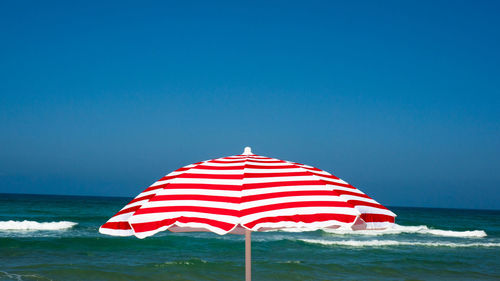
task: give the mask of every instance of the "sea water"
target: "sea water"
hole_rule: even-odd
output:
[[[90,197],[0,194],[0,280],[244,280],[244,237],[237,235],[219,235],[211,233],[172,233],[167,231],[145,239],[138,239],[134,237],[112,237],[98,233],[98,228],[128,202],[131,198]],[[354,232],[342,230],[305,232],[253,232],[252,237],[252,268],[253,280],[500,280],[500,211],[390,207],[398,215],[395,227],[387,230]]]

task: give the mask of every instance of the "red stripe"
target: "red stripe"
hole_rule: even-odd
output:
[[[208,179],[235,179],[235,180],[239,179],[243,179],[243,174],[200,174],[188,173],[184,173],[186,174],[179,175],[178,178],[189,178]]]
[[[174,175],[167,175],[158,180],[159,181],[163,181],[172,179],[182,174],[181,172],[180,174]],[[179,169],[173,172],[174,173],[186,171],[191,169],[195,167],[190,167],[192,168],[187,168]]]
[[[232,166],[216,166],[204,165],[200,165],[195,168],[195,169],[212,170],[241,170],[245,167],[244,165]]]
[[[280,192],[260,194],[241,197],[241,203],[274,198],[279,198],[295,196],[335,196],[337,195],[333,192],[328,190],[305,190],[301,191],[292,191]]]
[[[337,186],[348,187],[346,188],[356,189],[355,187],[349,184],[347,184],[331,181],[327,179],[321,179],[325,184]]]
[[[235,204],[260,200],[275,198],[281,198],[295,196],[336,196],[334,192],[327,190],[307,190],[303,191],[295,191],[281,192],[269,193],[240,197],[221,196],[205,195],[192,194],[170,195],[157,195],[149,201],[154,202],[161,201],[182,200],[192,200],[209,201],[216,202],[235,203]]]
[[[136,202],[144,200],[147,200],[155,196],[155,194],[150,194],[145,196],[139,197],[138,197],[130,201],[127,205],[129,205]]]
[[[331,214],[325,213],[327,214],[317,214],[284,216],[268,217],[263,218],[244,224],[245,227],[251,228],[260,223],[277,223],[285,221],[311,223],[315,222],[330,221],[332,220],[344,223],[352,223],[357,217],[353,215],[335,214]]]
[[[241,202],[241,198],[240,197],[218,196],[204,195],[192,194],[185,194],[180,195],[159,195],[150,200],[151,202],[156,201],[161,201],[184,200],[192,200],[207,201],[216,202],[233,203],[237,204]]]
[[[343,207],[352,208],[352,206],[346,202],[336,201],[305,201],[303,202],[288,202],[284,203],[272,204],[245,209],[240,211],[242,217],[243,216],[263,212],[283,209],[294,208],[317,207]]]
[[[244,159],[242,160],[229,161],[217,160],[210,160],[206,162],[208,163],[213,163],[230,164],[239,163],[243,163],[247,160]]]
[[[108,222],[101,226],[101,228],[111,229],[116,230],[127,230],[131,229],[131,228],[128,222],[124,221],[120,221],[122,222]]]
[[[291,186],[325,186],[325,182],[321,180],[310,180],[306,181],[293,181],[275,182],[253,183],[251,183],[243,184],[243,189],[247,189],[268,188],[272,187]]]
[[[301,168],[293,165],[289,165],[273,166],[267,166],[259,165],[247,164],[243,167],[247,168],[258,169],[278,169],[295,168]]]
[[[159,181],[163,181],[172,179],[176,177],[177,176],[179,175],[172,175],[170,176],[165,176],[158,180]]]
[[[367,202],[356,200],[348,200],[348,202],[356,206],[360,205],[364,206],[368,206],[383,209],[387,209],[387,208],[377,203],[373,203]]]
[[[169,226],[175,223],[176,219],[172,219],[168,219],[144,223],[136,223],[132,224],[133,231],[137,233],[149,231],[156,230],[164,226]]]
[[[280,160],[262,160],[262,161],[255,158],[248,158],[247,161],[249,163],[287,163],[287,162]]]
[[[306,171],[307,172],[295,172],[275,173],[245,173],[245,178],[259,178],[278,177],[283,177],[302,176],[311,176],[311,173]]]
[[[146,189],[141,193],[143,193],[155,190],[164,188],[165,186],[169,184],[170,183],[162,183],[164,184],[154,185],[156,186],[151,186]]]
[[[243,186],[239,185],[226,185],[216,184],[194,183],[170,183],[168,187],[170,189],[199,189],[218,190],[239,191],[241,191]]]
[[[236,210],[219,208],[210,207],[194,206],[164,206],[161,207],[142,208],[136,211],[134,215],[147,214],[161,213],[176,212],[194,212],[211,214],[224,215],[233,216],[238,217],[240,211]]]
[[[131,207],[121,210],[114,215],[113,217],[123,214],[127,213],[134,212],[140,208],[141,206],[142,205],[137,205],[132,207]]]
[[[364,213],[366,214],[361,214],[360,218],[361,217],[365,222],[390,222],[394,223],[395,219],[395,217],[387,215],[379,214],[374,214]]]
[[[237,210],[209,207],[195,206],[169,206],[145,208],[138,209],[134,215],[159,213],[178,212],[193,212],[222,215],[235,216],[243,216],[268,211],[292,208],[309,207],[345,207],[352,208],[352,206],[345,202],[329,201],[307,201],[303,202],[292,202],[273,204],[251,208],[239,211]]]
[[[180,174],[181,174],[183,173],[179,173],[175,175],[170,175],[170,172],[169,174],[164,176],[158,180],[156,181],[162,181],[169,180],[174,178]]]
[[[191,169],[194,165],[197,165],[202,163],[204,162],[200,162],[192,164],[193,166],[187,167],[182,167],[174,171],[174,172],[178,172],[185,171]]]
[[[333,179],[338,180],[339,178],[333,175],[328,175],[324,174],[316,173],[312,171],[309,173],[315,174],[313,175],[324,177]]]
[[[160,221],[141,223],[137,223],[132,225],[134,231],[138,233],[143,232],[155,230],[165,226],[172,226],[175,222],[186,223],[192,222],[197,223],[201,223],[216,227],[225,231],[231,230],[235,225],[228,223],[204,218],[192,217],[178,217],[180,218],[168,219]]]
[[[297,164],[299,165],[303,168],[311,171],[319,171],[317,172],[323,171],[323,170],[313,167],[306,167],[302,164]]]
[[[338,189],[340,190],[334,190],[334,192],[340,195],[349,195],[354,196],[361,197],[369,199],[373,199],[371,198],[365,194],[348,191],[342,190]]]

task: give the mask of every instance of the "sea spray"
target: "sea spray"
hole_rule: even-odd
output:
[[[484,230],[458,231],[451,230],[431,229],[425,225],[413,226],[406,226],[395,224],[390,228],[379,230],[360,230],[354,231],[351,229],[325,229],[324,231],[332,234],[341,235],[365,235],[369,236],[388,235],[393,235],[405,233],[414,234],[434,235],[438,236],[451,237],[476,238],[482,238],[488,236]]]
[[[341,246],[362,247],[372,247],[395,246],[415,246],[438,247],[454,247],[452,248],[461,247],[500,247],[500,243],[465,243],[443,242],[425,242],[407,241],[385,240],[351,240],[333,241],[317,239],[297,239],[300,241],[312,244],[331,245]]]
[[[78,223],[68,221],[48,222],[42,222],[23,220],[25,221],[16,221],[10,220],[8,221],[0,221],[0,231],[26,231],[49,230],[63,230],[71,228]]]

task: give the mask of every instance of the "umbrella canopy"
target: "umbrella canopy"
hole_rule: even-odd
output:
[[[327,172],[311,166],[252,154],[251,149],[247,146],[243,154],[204,161],[183,167],[166,175],[142,192],[99,229],[102,234],[121,236],[134,235],[139,238],[144,238],[167,229],[174,232],[209,231],[219,234],[234,233],[242,234],[245,230],[262,231],[279,229],[312,230],[328,228],[351,227],[355,229],[376,229],[385,228],[394,223],[395,214],[350,184]]]

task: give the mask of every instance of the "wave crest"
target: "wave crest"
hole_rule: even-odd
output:
[[[409,233],[420,234],[427,234],[439,236],[452,237],[477,238],[487,237],[486,231],[482,230],[462,231],[458,231],[435,229],[431,229],[424,225],[416,226],[404,226],[395,224],[391,227],[386,229],[376,230],[358,230],[354,231],[350,229],[325,229],[326,232],[334,234],[343,235],[349,234],[366,235],[373,236],[393,234]]]
[[[439,247],[500,247],[500,243],[464,243],[442,242],[414,242],[406,241],[384,240],[367,240],[363,241],[357,240],[330,241],[326,240],[304,239],[298,239],[304,242],[313,244],[330,245],[346,246],[357,247],[371,247],[394,246],[416,246]]]
[[[48,230],[63,230],[71,228],[78,223],[68,221],[50,222],[42,222],[23,220],[25,221],[16,221],[10,220],[8,221],[0,221],[0,231],[25,231]]]

